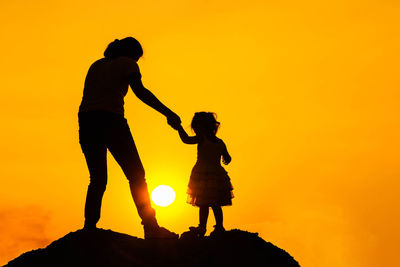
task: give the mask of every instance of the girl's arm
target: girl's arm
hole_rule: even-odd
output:
[[[178,115],[173,112],[167,107],[158,100],[154,94],[144,87],[139,73],[132,73],[129,77],[129,82],[130,86],[137,97],[143,102],[167,117],[168,123],[172,126],[180,123],[181,121]]]
[[[195,144],[199,143],[198,141],[198,137],[196,136],[188,136],[188,135],[184,129],[183,129],[182,125],[179,125],[177,129],[180,137],[183,143],[188,144]]]
[[[231,161],[231,157],[227,150],[227,148],[224,142],[224,149],[222,153],[222,157],[224,159],[222,160],[225,165],[228,165]]]

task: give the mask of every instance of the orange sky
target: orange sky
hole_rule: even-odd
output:
[[[3,127],[0,133],[0,237],[0,265],[26,251],[45,246],[54,240],[82,227],[84,202],[89,177],[78,141],[77,110],[81,99],[85,75],[90,64],[101,56],[107,44],[115,38],[135,36],[144,46],[144,57],[139,62],[145,85],[168,106],[180,115],[187,130],[194,112],[203,110],[216,112],[221,123],[219,135],[226,143],[233,159],[227,168],[235,188],[233,206],[224,209],[226,227],[259,232],[261,237],[288,251],[303,266],[344,267],[395,266],[400,238],[399,221],[400,127],[399,88],[400,6],[398,1],[280,1],[250,0],[192,1],[184,0],[154,1],[119,0],[111,1],[1,1],[1,9],[0,118]],[[126,115],[141,155],[150,189],[160,184],[168,184],[176,190],[177,199],[170,207],[157,209],[159,223],[180,233],[197,224],[197,209],[185,203],[186,186],[196,155],[196,147],[184,145],[162,116],[143,104],[129,91],[126,101]],[[110,156],[109,165],[109,181],[103,202],[101,227],[142,237],[143,233],[122,172]],[[210,215],[209,228],[215,223]]]

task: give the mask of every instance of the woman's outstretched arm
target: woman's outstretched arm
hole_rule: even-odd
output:
[[[138,98],[143,102],[167,117],[168,123],[172,126],[179,124],[181,121],[178,115],[177,115],[167,107],[158,100],[154,94],[144,87],[139,73],[132,73],[129,78],[129,83],[133,91]]]
[[[188,136],[188,135],[184,129],[183,129],[182,125],[179,125],[177,128],[179,135],[183,143],[188,144],[195,144],[199,143],[198,137],[196,136]]]

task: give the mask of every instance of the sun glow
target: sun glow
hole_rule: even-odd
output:
[[[151,196],[152,199],[155,204],[159,206],[165,207],[169,205],[174,202],[176,195],[174,191],[170,186],[164,185],[159,185],[152,191]]]

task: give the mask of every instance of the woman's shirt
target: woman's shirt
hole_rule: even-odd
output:
[[[124,98],[127,93],[129,86],[128,78],[131,73],[138,73],[140,77],[140,70],[135,60],[127,57],[116,57],[118,58],[110,59],[102,58],[91,65],[87,74],[85,81],[83,96],[79,111],[79,112],[90,111],[107,111],[119,114],[124,115]]]

